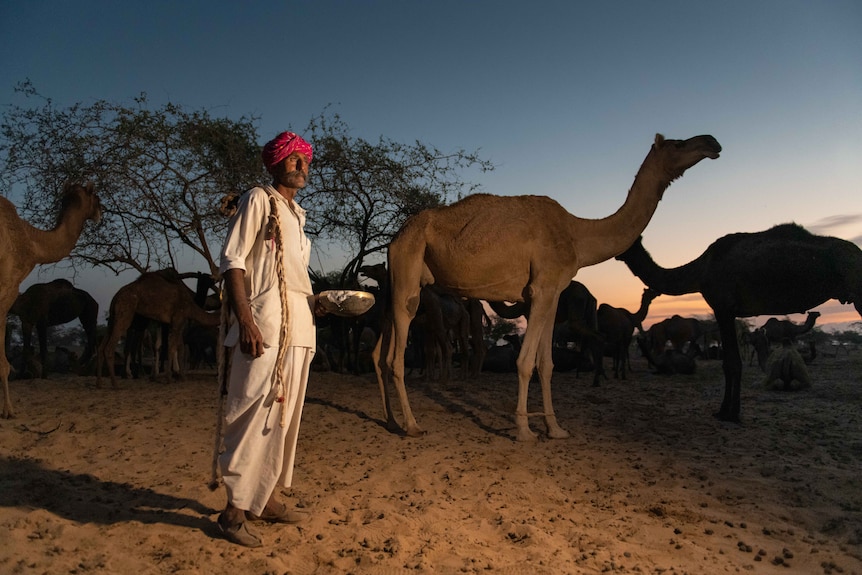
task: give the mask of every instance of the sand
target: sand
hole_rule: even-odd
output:
[[[745,368],[741,425],[714,419],[724,389],[719,361],[701,361],[695,376],[654,376],[639,358],[628,381],[609,380],[594,389],[589,374],[557,373],[554,378],[555,408],[571,439],[515,442],[513,418],[517,384],[515,374],[483,374],[477,379],[443,385],[413,377],[408,383],[412,406],[425,435],[413,439],[386,431],[374,375],[312,374],[301,434],[294,488],[285,494],[289,502],[310,511],[311,519],[297,526],[258,526],[266,546],[249,550],[221,540],[213,523],[224,502],[223,489],[209,490],[217,397],[214,371],[195,372],[173,385],[144,379],[121,381],[121,390],[95,389],[93,377],[56,376],[10,384],[17,418],[0,422],[0,573],[274,574],[527,573],[862,573],[862,351],[818,360],[810,368],[814,386],[801,392],[766,389],[757,366]],[[531,411],[540,410],[538,383],[531,387]],[[543,421],[531,417],[532,429],[544,432]]]

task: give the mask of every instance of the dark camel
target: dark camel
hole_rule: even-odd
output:
[[[554,322],[552,358],[555,354],[554,367],[562,371],[576,370],[576,375],[584,363],[588,363],[594,373],[593,385],[598,386],[603,375],[601,360],[605,343],[598,331],[597,310],[597,300],[583,283],[572,280],[559,296]],[[530,306],[523,302],[508,304],[501,302],[490,302],[491,309],[504,319],[514,320],[522,316],[526,318],[529,326],[530,316]],[[571,341],[579,351],[574,353],[568,351],[568,345]]]
[[[37,229],[19,217],[13,204],[0,195],[0,251],[0,380],[3,386],[4,398],[2,417],[7,418],[14,417],[8,385],[10,367],[5,351],[5,345],[7,314],[18,296],[18,290],[21,283],[37,264],[54,263],[68,256],[77,242],[87,220],[99,221],[101,217],[101,205],[91,182],[85,186],[68,184],[64,187],[59,215],[56,226],[50,231]]]
[[[142,273],[136,280],[120,288],[112,299],[108,324],[108,333],[100,345],[97,360],[97,386],[101,386],[102,363],[106,363],[113,388],[117,388],[114,360],[114,352],[120,338],[128,331],[136,314],[161,323],[169,325],[167,358],[169,362],[178,357],[186,324],[190,320],[205,326],[218,326],[220,319],[220,312],[208,312],[195,303],[193,293],[181,280],[179,275],[174,269]],[[166,371],[168,383],[172,382],[173,371],[168,364]]]
[[[814,235],[796,224],[783,224],[762,232],[731,234],[718,239],[700,256],[688,264],[672,269],[661,268],[652,260],[639,239],[624,253],[618,256],[647,286],[664,294],[673,295],[700,293],[714,312],[723,344],[724,397],[717,415],[722,420],[739,421],[742,366],[735,319],[741,317],[803,313],[833,298],[843,303],[852,303],[862,317],[862,250],[851,242],[838,238]]]
[[[691,342],[684,350],[671,347],[655,352],[647,337],[642,334],[637,339],[637,344],[648,363],[654,367],[657,374],[668,375],[683,374],[688,375],[696,373],[696,364],[695,357],[702,351],[696,342]]]
[[[597,308],[597,315],[598,331],[605,341],[604,355],[609,355],[612,359],[615,378],[626,380],[626,374],[629,369],[629,348],[631,344],[634,331],[636,328],[643,333],[642,321],[646,318],[650,303],[661,294],[646,287],[643,292],[639,309],[633,313],[623,308],[611,306],[604,303]]]
[[[769,318],[762,327],[763,331],[767,338],[770,345],[782,343],[785,338],[794,343],[798,336],[805,334],[812,330],[820,313],[815,311],[809,312],[805,323],[800,325],[787,320],[780,320],[776,318]]]
[[[695,343],[703,334],[701,322],[695,318],[687,318],[677,315],[673,316],[651,326],[647,333],[647,340],[651,344],[653,355],[660,355],[665,349],[669,341],[672,348],[679,351],[685,351],[690,344]]]
[[[553,320],[559,295],[581,268],[603,262],[625,250],[647,226],[668,186],[688,169],[706,158],[718,158],[721,148],[713,136],[699,136],[686,140],[666,140],[658,134],[622,206],[612,215],[602,219],[586,219],[573,216],[551,198],[539,196],[496,196],[484,194],[471,195],[451,205],[425,210],[407,220],[389,246],[388,255],[391,292],[390,312],[374,354],[381,394],[387,399],[389,386],[393,383],[398,394],[408,436],[422,433],[411,411],[404,382],[404,358],[410,322],[417,310],[421,287],[430,283],[454,295],[491,301],[528,302],[532,312],[518,360],[518,397],[515,415],[518,440],[536,440],[536,435],[529,429],[527,408],[528,386],[534,370],[538,369],[544,408],[543,413],[549,437],[562,438],[570,435],[557,424],[551,394]],[[388,404],[384,403],[388,423],[395,424]]]
[[[83,290],[74,287],[72,283],[64,279],[57,279],[50,282],[33,284],[16,299],[9,313],[17,315],[21,319],[23,346],[25,360],[31,356],[32,350],[31,341],[33,328],[36,328],[40,347],[41,377],[46,378],[49,374],[47,336],[48,327],[60,325],[79,319],[86,337],[86,344],[78,365],[85,365],[90,359],[95,349],[98,314],[98,303],[90,294]]]

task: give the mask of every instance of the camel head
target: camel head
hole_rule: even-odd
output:
[[[685,171],[706,158],[715,159],[719,157],[722,147],[715,138],[710,135],[700,135],[685,140],[665,139],[663,135],[656,134],[655,141],[644,165],[650,165],[659,170],[663,178],[670,182],[682,176]]]
[[[78,184],[66,183],[64,187],[59,218],[61,221],[72,213],[83,215],[82,221],[87,219],[91,220],[95,223],[99,223],[102,215],[102,208],[99,197],[94,190],[94,186],[92,182],[88,182],[85,186]]]
[[[358,272],[370,279],[374,280],[381,287],[388,282],[388,271],[385,263],[379,263],[379,264],[359,266]]]

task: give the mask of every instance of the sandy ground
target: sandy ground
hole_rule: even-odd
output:
[[[484,374],[476,380],[443,386],[413,378],[409,387],[413,408],[427,435],[409,439],[386,431],[374,377],[313,373],[303,422],[295,484],[287,498],[312,514],[301,526],[259,526],[266,546],[251,551],[220,539],[213,523],[224,502],[223,490],[209,491],[217,396],[214,372],[197,372],[171,386],[151,380],[123,381],[121,390],[94,389],[94,378],[73,377],[11,382],[17,418],[0,422],[0,573],[356,574],[441,573],[862,573],[862,352],[818,360],[810,368],[814,385],[810,390],[789,392],[764,388],[757,367],[746,367],[741,426],[714,420],[723,388],[720,363],[701,361],[695,376],[650,375],[641,359],[632,362],[636,372],[625,382],[611,380],[593,389],[589,375],[555,374],[554,397],[559,420],[573,437],[528,444],[514,441],[515,374]],[[538,384],[531,386],[531,412],[540,410]],[[541,418],[531,418],[534,430],[545,431]]]

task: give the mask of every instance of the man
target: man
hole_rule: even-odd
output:
[[[296,192],[306,185],[313,148],[293,132],[283,132],[264,146],[262,157],[265,167],[272,177],[272,185],[254,188],[242,195],[230,222],[220,261],[220,270],[224,277],[231,313],[224,345],[230,357],[224,423],[224,451],[217,459],[227,492],[227,506],[218,518],[218,526],[226,539],[241,546],[256,547],[262,545],[261,538],[248,527],[249,520],[296,524],[306,515],[290,508],[277,495],[277,487],[291,487],[297,440],[309,371],[316,344],[314,316],[325,313],[313,293],[307,269],[310,256],[310,242],[304,232],[305,212],[295,201]]]

